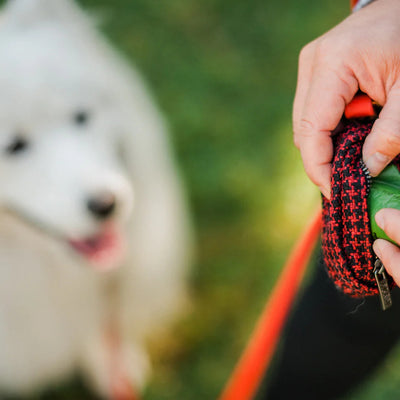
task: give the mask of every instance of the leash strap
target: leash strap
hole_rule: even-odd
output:
[[[292,251],[277,282],[243,354],[240,359],[219,400],[249,400],[253,398],[272,357],[283,326],[301,282],[308,263],[321,231],[321,212],[319,208],[315,215],[312,219]]]

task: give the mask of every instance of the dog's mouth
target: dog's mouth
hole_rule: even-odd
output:
[[[97,270],[105,271],[116,268],[121,262],[125,254],[126,247],[124,237],[119,229],[112,223],[107,223],[98,234],[81,239],[69,239],[68,242],[73,249],[82,256]]]
[[[8,214],[13,216],[30,227],[61,242],[67,242],[68,247],[85,259],[93,268],[99,271],[105,271],[117,268],[122,262],[126,252],[126,240],[121,228],[115,222],[110,221],[102,226],[96,234],[83,238],[66,238],[60,233],[23,212],[14,208],[7,208]]]

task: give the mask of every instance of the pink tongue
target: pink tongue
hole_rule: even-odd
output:
[[[85,257],[92,265],[96,270],[107,270],[116,268],[123,257],[124,253],[124,242],[121,234],[114,225],[109,225],[104,228],[100,234],[83,240],[69,240],[70,245],[79,253]]]

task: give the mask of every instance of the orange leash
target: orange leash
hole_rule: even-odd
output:
[[[293,249],[276,284],[244,352],[239,361],[219,400],[248,400],[252,399],[269,364],[285,321],[301,282],[308,263],[320,234],[322,224],[321,211],[319,209]]]

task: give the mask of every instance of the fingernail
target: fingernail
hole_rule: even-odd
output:
[[[389,157],[381,153],[377,152],[373,154],[370,157],[365,160],[365,164],[369,171],[372,176],[377,176],[389,163],[391,161]]]
[[[375,220],[379,227],[383,230],[385,230],[384,227],[384,218],[382,210],[381,210],[377,212],[375,216]]]

